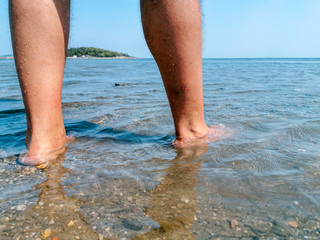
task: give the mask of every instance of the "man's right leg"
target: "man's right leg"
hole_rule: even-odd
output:
[[[174,142],[175,147],[180,148],[201,144],[204,142],[217,140],[224,134],[223,130],[218,127],[208,127],[205,122],[204,117],[202,85],[202,29],[200,3],[199,0],[140,0],[142,24],[147,44],[156,61],[160,71],[168,98],[175,126],[176,138]]]
[[[70,0],[34,0],[30,1],[22,0],[9,0],[10,22],[13,48],[16,66],[26,112],[27,122],[27,127],[26,144],[28,153],[19,159],[22,163],[28,165],[37,165],[55,159],[58,155],[60,149],[66,142],[66,135],[63,121],[61,101],[62,91],[62,84],[65,62],[69,31],[70,13]]]

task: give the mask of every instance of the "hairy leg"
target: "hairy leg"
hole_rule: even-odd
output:
[[[177,147],[183,147],[207,141],[207,134],[221,134],[218,128],[214,129],[208,128],[204,120],[202,79],[202,27],[200,3],[199,0],[141,0],[140,2],[142,23],[145,37],[150,50],[156,61],[162,77],[168,98],[175,125],[176,137],[174,145]]]
[[[32,165],[37,165],[56,158],[57,154],[56,150],[62,147],[66,142],[66,135],[63,121],[61,101],[63,76],[64,70],[69,31],[70,11],[70,0],[34,0],[30,1],[22,0],[9,0],[10,21],[12,40],[16,66],[26,112],[27,122],[27,129],[26,144],[28,152],[20,160],[23,164]]]

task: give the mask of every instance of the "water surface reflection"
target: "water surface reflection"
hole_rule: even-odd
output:
[[[42,229],[42,238],[55,237],[58,239],[99,239],[99,235],[91,230],[84,218],[79,212],[80,202],[78,198],[73,196],[67,196],[64,187],[61,183],[63,179],[70,171],[69,169],[65,168],[62,164],[64,157],[60,157],[57,161],[50,162],[47,167],[43,169],[47,180],[41,184],[34,187],[41,190],[37,204],[32,209],[33,216],[38,216],[46,222],[49,221],[46,229]]]
[[[143,235],[141,235],[136,239],[195,239],[195,236],[191,232],[190,228],[194,222],[197,209],[197,207],[194,188],[196,187],[198,181],[196,176],[201,166],[201,162],[200,157],[207,152],[208,148],[207,146],[200,146],[186,149],[179,149],[177,152],[177,156],[170,162],[171,164],[168,168],[164,170],[165,174],[160,185],[149,192],[151,206],[145,213],[160,224],[160,228],[155,229]]]
[[[180,150],[177,150],[177,155],[173,160],[169,161],[168,167],[160,171],[163,175],[160,185],[144,193],[149,201],[148,206],[145,211],[146,218],[150,217],[159,224],[160,228],[153,225],[150,231],[142,232],[140,227],[126,235],[126,238],[135,239],[196,239],[190,229],[194,222],[197,209],[195,193],[194,189],[198,182],[197,175],[198,171],[201,166],[201,156],[207,152],[208,146],[203,146]],[[42,222],[40,232],[43,239],[55,237],[58,239],[97,239],[118,238],[116,226],[111,226],[113,229],[113,234],[107,234],[102,230],[107,227],[111,228],[107,221],[104,227],[96,229],[92,229],[85,216],[79,209],[89,205],[82,205],[83,200],[79,199],[76,195],[68,195],[68,190],[73,188],[72,184],[65,186],[63,183],[64,179],[68,177],[68,173],[72,174],[70,170],[63,166],[64,156],[56,161],[49,164],[43,171],[48,180],[34,187],[41,190],[37,203],[32,207],[31,214],[33,219],[37,219],[38,223]],[[105,204],[104,208],[110,210],[115,206],[110,206],[106,198],[108,194],[99,196]],[[101,211],[98,221],[105,222],[107,218]],[[95,195],[104,193],[102,192],[92,194]],[[121,217],[124,223],[127,220]],[[119,210],[124,206],[119,205]],[[74,181],[73,185],[79,184]],[[112,217],[119,217],[116,214]],[[160,162],[164,160],[159,159]]]

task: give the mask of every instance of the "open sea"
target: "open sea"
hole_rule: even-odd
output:
[[[63,111],[67,134],[75,136],[75,141],[69,145],[66,154],[43,169],[23,166],[17,163],[17,157],[24,148],[26,128],[25,113],[13,59],[0,59],[0,239],[195,239],[320,239],[320,59],[204,59],[203,66],[205,117],[208,125],[222,124],[233,132],[231,136],[204,146],[181,150],[174,149],[171,145],[174,135],[173,122],[160,75],[153,59],[67,59],[63,90]]]

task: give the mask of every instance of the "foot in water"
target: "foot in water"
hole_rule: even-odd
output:
[[[173,141],[173,146],[178,149],[183,148],[191,147],[193,146],[205,144],[219,140],[220,140],[229,136],[232,134],[231,130],[227,128],[222,124],[217,124],[219,125],[214,125],[209,127],[207,133],[204,135],[200,137],[188,137],[184,138],[178,137]]]
[[[67,145],[74,140],[74,136],[70,136],[66,137],[63,145],[57,148],[47,151],[43,151],[35,153],[28,150],[28,148],[22,153],[20,155],[18,160],[21,164],[29,166],[36,166],[45,164],[51,161],[56,159],[67,151]]]

